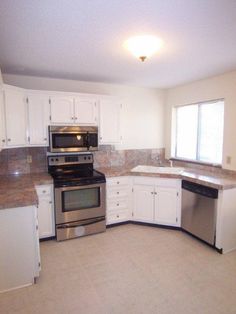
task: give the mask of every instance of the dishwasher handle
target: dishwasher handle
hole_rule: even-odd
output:
[[[214,188],[202,185],[192,182],[184,180],[182,180],[182,189],[184,189],[194,193],[197,194],[210,198],[214,199],[218,199],[218,190]]]

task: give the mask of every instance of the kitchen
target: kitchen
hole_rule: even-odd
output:
[[[13,42],[10,38],[3,40],[7,54],[1,61],[2,76],[1,93],[1,150],[0,154],[1,222],[1,278],[0,283],[2,291],[37,282],[32,285],[0,294],[0,306],[7,313],[133,313],[176,313],[180,312],[193,313],[234,313],[235,305],[234,298],[236,287],[233,279],[235,275],[236,222],[235,199],[236,178],[235,145],[235,94],[236,74],[233,62],[222,70],[196,75],[189,79],[183,75],[183,82],[176,74],[175,83],[169,81],[169,85],[159,81],[158,88],[147,83],[150,71],[159,57],[164,62],[162,55],[153,56],[142,62],[131,57],[128,53],[123,56],[136,75],[146,73],[147,81],[123,83],[104,79],[86,79],[86,75],[79,77],[57,74],[55,68],[46,73],[39,57],[39,66],[30,71],[31,56],[28,56],[29,70],[15,67]],[[106,176],[106,232],[64,241],[56,241],[53,179],[48,173],[49,159],[58,154],[50,151],[49,126],[98,127],[98,150],[79,153],[79,157],[92,157],[88,165]],[[175,113],[178,106],[206,103],[223,100],[224,111],[223,137],[221,166],[207,163],[193,163],[175,157],[173,147]],[[182,200],[183,196],[182,183],[185,180],[218,190],[214,248],[181,231]],[[33,7],[23,5],[14,9],[3,2],[5,9],[10,9],[15,18],[20,18],[24,8],[32,16],[44,16],[43,11],[35,12]],[[225,6],[219,1],[219,7],[225,7],[224,18],[234,15],[235,8],[232,2]],[[28,46],[18,41],[19,53]],[[6,14],[4,23],[13,22]],[[25,34],[24,24],[24,20],[21,31]],[[225,24],[225,32],[230,31]],[[170,167],[170,157],[174,167]],[[78,162],[73,159],[68,160],[73,163]],[[41,240],[38,244],[38,232]]]

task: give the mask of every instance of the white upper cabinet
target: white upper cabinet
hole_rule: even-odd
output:
[[[74,114],[74,101],[73,97],[65,96],[51,96],[49,100],[50,104],[51,114],[51,123],[60,124],[71,124],[75,123]]]
[[[6,124],[6,132],[7,146],[25,146],[27,142],[26,139],[26,132],[27,118],[26,105],[24,93],[24,90],[16,88],[5,88],[5,102]]]
[[[0,89],[0,152],[1,150],[5,145],[6,140],[5,129],[4,111],[4,100],[3,91],[4,90]]]
[[[28,110],[28,144],[33,145],[44,145],[44,146],[48,144],[48,131],[49,117],[50,113],[49,108],[48,97],[42,94],[38,93],[33,94],[29,93],[26,98],[27,102]]]
[[[98,109],[97,102],[94,98],[84,97],[80,96],[82,97],[76,97],[74,101],[75,109],[74,111],[75,115],[74,119],[76,124],[85,125],[97,125],[97,121]]]
[[[97,125],[97,117],[98,113],[97,102],[93,97],[85,96],[68,96],[51,96],[49,101],[51,109],[51,123],[56,124],[94,125]]]
[[[101,100],[100,103],[100,135],[99,140],[100,138],[100,144],[113,144],[120,143],[121,141],[121,135],[120,124],[121,112],[122,106],[120,102],[112,100]]]

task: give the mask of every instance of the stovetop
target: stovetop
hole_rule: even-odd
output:
[[[62,173],[54,175],[51,174],[54,180],[54,183],[55,187],[64,186],[78,186],[91,184],[102,183],[106,182],[105,177],[106,176],[98,171],[94,170],[92,172],[75,172],[77,173],[72,172]]]
[[[82,154],[84,155],[60,156],[50,156],[48,159],[48,171],[53,178],[55,187],[87,185],[91,184],[102,183],[106,182],[104,174],[98,171],[93,168],[93,160],[91,154]]]

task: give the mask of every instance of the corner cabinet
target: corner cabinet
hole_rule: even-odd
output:
[[[55,221],[54,216],[53,189],[53,185],[49,184],[47,185],[37,185],[36,188],[37,193],[39,202],[38,207],[38,214],[39,234],[39,238],[41,239],[55,236]]]
[[[133,220],[171,226],[180,227],[181,215],[181,180],[177,179],[154,178],[148,177],[144,177],[141,176],[133,178]]]
[[[119,101],[115,100],[105,99],[104,100],[100,100],[100,107],[99,124],[100,128],[99,143],[102,144],[115,144],[120,143],[122,139],[121,132],[121,115],[122,105]]]

